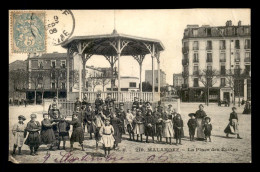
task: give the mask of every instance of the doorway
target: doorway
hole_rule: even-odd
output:
[[[223,94],[224,100],[228,100],[226,101],[230,102],[230,93],[228,92],[224,92]]]

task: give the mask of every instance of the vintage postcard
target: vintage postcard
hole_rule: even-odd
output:
[[[33,163],[69,163],[234,163],[252,163],[251,131],[251,9],[225,9],[183,9],[159,10],[9,10],[9,161],[20,164]]]

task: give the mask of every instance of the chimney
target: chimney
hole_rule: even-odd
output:
[[[226,26],[232,26],[232,22],[233,21],[229,20],[226,22]]]
[[[241,26],[242,23],[239,19],[238,26]]]

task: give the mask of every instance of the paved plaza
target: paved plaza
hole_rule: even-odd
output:
[[[123,135],[123,139],[119,146],[119,150],[112,150],[110,156],[106,158],[104,156],[104,152],[101,145],[100,145],[98,150],[95,149],[95,140],[89,140],[89,134],[85,131],[85,136],[84,145],[85,151],[81,151],[79,144],[75,143],[73,152],[69,152],[70,145],[69,140],[66,144],[66,150],[59,150],[51,151],[49,155],[45,155],[47,149],[45,145],[40,146],[39,151],[37,156],[31,156],[29,148],[26,144],[22,148],[22,155],[17,155],[13,158],[10,154],[9,159],[10,160],[17,163],[88,163],[118,163],[122,162],[145,163],[157,163],[161,162],[166,163],[170,162],[173,163],[220,163],[251,163],[251,115],[242,114],[244,106],[237,107],[240,135],[244,139],[236,139],[236,136],[230,134],[230,138],[226,138],[223,131],[228,123],[229,115],[231,111],[231,107],[220,107],[215,104],[205,105],[204,109],[207,115],[211,118],[211,122],[213,126],[212,135],[212,142],[197,141],[193,142],[189,141],[189,136],[187,124],[189,118],[187,113],[195,112],[198,108],[199,103],[181,103],[181,113],[184,124],[184,133],[185,137],[182,141],[182,145],[168,145],[164,144],[165,140],[163,137],[163,143],[145,143],[145,136],[143,136],[143,143],[128,140],[128,134]],[[13,146],[13,136],[11,133],[12,126],[18,121],[17,119],[19,115],[23,115],[27,118],[26,123],[30,120],[30,113],[37,113],[37,119],[39,122],[43,119],[42,116],[43,107],[39,105],[35,106],[30,105],[26,107],[22,106],[18,107],[9,106],[9,135],[10,139],[9,148],[11,154]],[[172,143],[176,143],[174,139]]]

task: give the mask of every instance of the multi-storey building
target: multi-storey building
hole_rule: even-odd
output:
[[[184,31],[182,42],[182,51],[183,57],[182,59],[184,83],[182,87],[182,101],[205,101],[205,88],[203,84],[197,76],[198,72],[206,69],[209,70],[213,69],[219,73],[214,85],[211,86],[209,90],[209,97],[210,101],[216,101],[226,99],[232,101],[234,97],[238,100],[238,97],[243,98],[246,100],[251,99],[251,25],[242,25],[240,20],[236,26],[232,25],[232,21],[227,21],[225,26],[212,27],[208,25],[204,25],[200,27],[197,25],[187,25],[187,27]],[[234,85],[238,89],[232,89],[232,85],[227,80],[227,72],[238,71],[248,76],[235,81]]]
[[[182,84],[184,84],[184,82],[183,78],[182,73],[177,73],[179,74],[173,74],[173,87],[177,89],[181,88]]]
[[[61,53],[56,52],[52,53],[40,54],[32,53],[28,55],[27,63],[29,75],[28,87],[27,94],[27,98],[30,99],[34,99],[35,89],[37,90],[36,93],[37,94],[36,99],[40,99],[41,95],[41,90],[44,90],[44,98],[51,98],[57,95],[57,92],[60,98],[65,98],[66,96],[66,60],[67,54],[65,53]]]
[[[160,86],[162,87],[166,86],[166,73],[164,71],[160,70]],[[145,70],[145,82],[149,82],[152,86],[152,70]],[[158,70],[154,70],[154,77],[155,79],[154,82],[155,80],[154,84],[156,90],[158,86]]]

